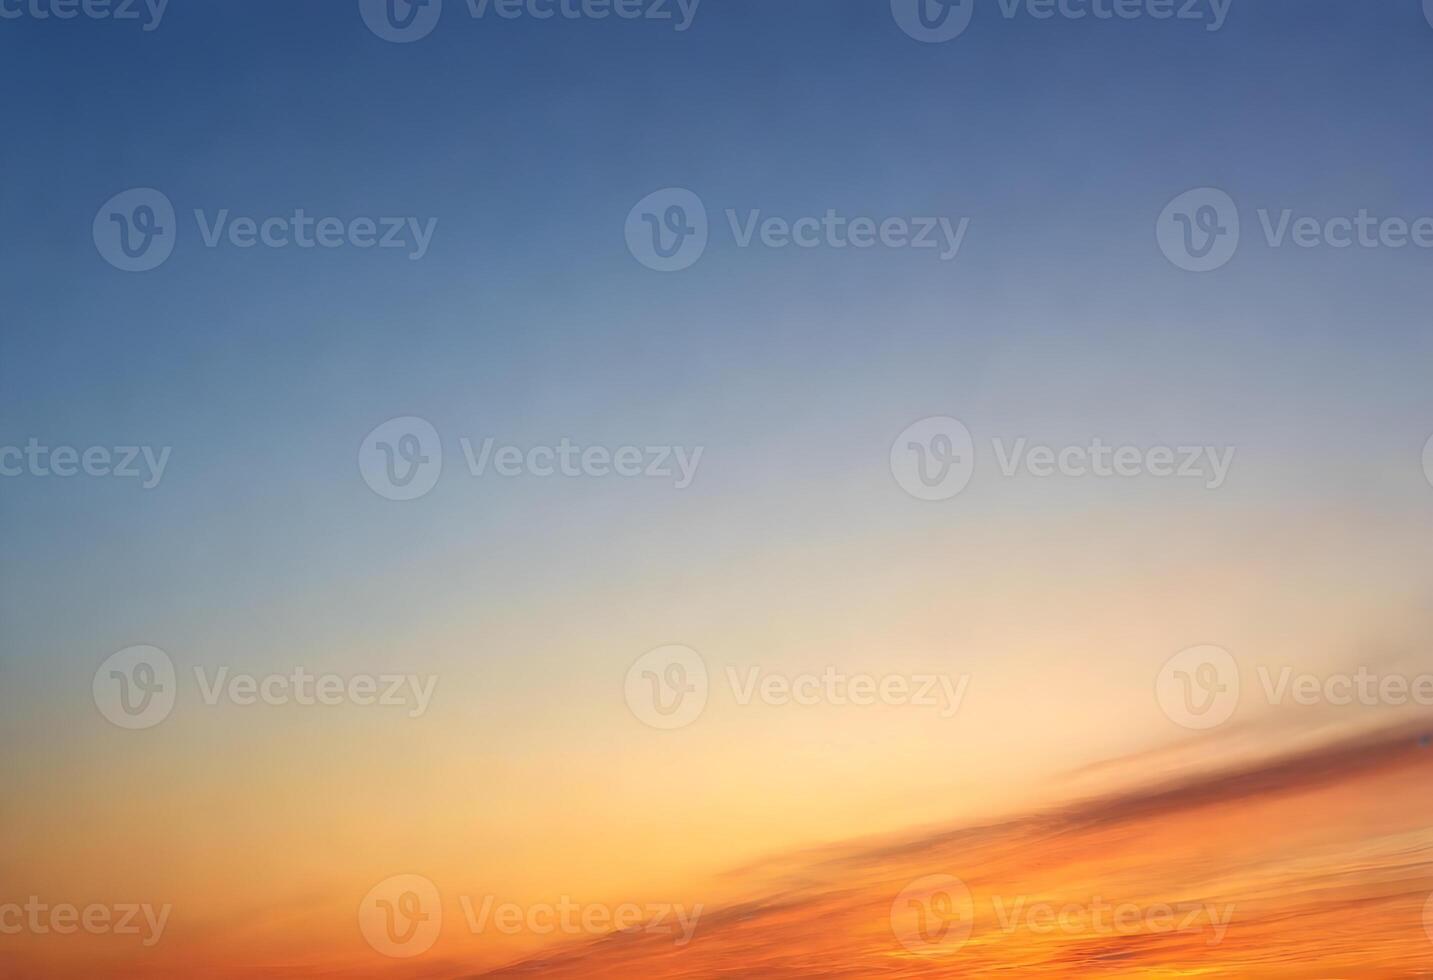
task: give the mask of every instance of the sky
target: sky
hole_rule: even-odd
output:
[[[459,976],[546,954],[573,936],[465,929],[457,896],[491,896],[529,910],[568,896],[594,907],[665,902],[727,910],[770,897],[773,868],[806,867],[811,851],[1014,820],[1179,779],[1203,780],[1419,724],[1422,703],[1332,703],[1326,681],[1359,671],[1423,677],[1433,495],[1429,247],[1342,246],[1330,219],[1417,222],[1433,215],[1433,15],[1417,0],[1190,3],[1191,18],[1069,16],[982,0],[959,37],[925,40],[903,1],[667,4],[675,19],[505,16],[448,0],[425,36],[386,41],[382,5],[351,2],[133,5],[139,19],[45,17],[51,0],[0,0],[0,78],[7,92],[0,186],[0,726],[6,745],[0,813],[0,963],[24,975],[332,975]],[[441,940],[409,958],[377,951],[353,913],[382,881],[418,875],[444,896]],[[173,906],[162,939],[4,931],[6,902]],[[1179,713],[1178,685],[1211,675],[1175,656],[1207,646],[1226,651],[1243,692],[1223,722]],[[1350,801],[1287,860],[1345,868],[1375,833]],[[706,247],[671,272],[642,244],[678,201],[706,213]],[[341,679],[340,704],[245,702],[232,677],[291,678],[297,670]],[[1041,471],[1030,447],[1088,450],[1094,443],[1139,449],[1136,477]],[[241,226],[296,214],[339,227],[336,247],[249,244]],[[926,500],[911,440],[939,459],[932,432],[970,438],[955,477]],[[173,665],[157,716],[115,715],[116,682],[144,686],[138,662]],[[65,477],[24,455],[33,440],[138,473]],[[937,248],[849,245],[857,219],[930,229]],[[673,718],[641,691],[705,675],[695,718]],[[830,872],[853,894],[917,875],[904,861]],[[153,215],[166,250],[147,271],[127,271],[123,249]],[[1200,449],[1193,476],[1159,475],[1150,448]],[[1268,693],[1284,667],[1320,682],[1308,705]],[[907,694],[853,704],[850,678],[899,678]],[[831,214],[844,231],[785,248],[774,218],[812,230]],[[1177,810],[1151,821],[1132,853],[1185,833]],[[367,704],[352,678],[399,679],[395,704]],[[1210,271],[1180,239],[1180,215],[1215,244]],[[1415,801],[1413,769],[1393,767],[1377,791]],[[855,949],[811,950],[857,975],[872,975]],[[705,960],[676,958],[673,975],[738,956],[718,939]],[[1369,975],[1401,976],[1418,930]],[[774,703],[794,678],[810,678],[811,703]],[[1367,790],[1352,776],[1318,791],[1345,803]],[[1230,821],[1263,805],[1248,792],[1220,802]],[[631,447],[642,476],[614,473],[619,448]],[[580,477],[553,472],[565,444]],[[393,477],[425,457],[419,485]],[[1144,895],[1181,874],[1153,871]]]

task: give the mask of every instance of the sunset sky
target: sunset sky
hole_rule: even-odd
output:
[[[1270,247],[1256,214],[1433,216],[1433,20],[1416,1],[1235,0],[1219,31],[1180,21],[1008,18],[989,0],[960,39],[923,45],[901,31],[887,2],[702,3],[687,31],[659,21],[475,17],[451,0],[430,37],[399,45],[375,37],[352,2],[171,4],[155,31],[119,21],[0,19],[0,77],[9,93],[0,152],[0,446],[169,447],[158,485],[118,478],[0,477],[0,773],[0,975],[22,977],[357,977],[1064,976],[1391,978],[1433,973],[1422,909],[1433,887],[1427,704],[1302,704],[1267,693],[1272,677],[1427,676],[1433,534],[1430,250]],[[739,247],[727,213],[969,218],[958,258],[910,250]],[[193,214],[436,218],[428,252],[206,247]],[[701,448],[690,487],[669,479],[470,474],[461,444]],[[1226,480],[1003,475],[999,455],[1019,440],[1043,446],[1209,447],[1233,452]],[[1139,908],[1195,902],[1235,910],[1217,945],[1201,930],[1003,929],[996,902],[1088,907],[1102,898]],[[1155,222],[1172,198],[1207,186],[1238,201],[1244,237],[1234,261],[1207,275],[1185,272],[1161,254]],[[213,678],[291,674],[431,682],[431,700],[393,705],[205,702]],[[655,273],[623,244],[629,210],[661,188],[691,188],[709,211],[712,241],[693,268]],[[127,274],[97,253],[96,211],[129,188],[157,188],[175,205],[178,245],[159,269]],[[465,913],[488,898],[499,906],[702,910],[689,943],[648,932],[471,929]],[[917,420],[949,416],[972,433],[974,477],[953,500],[914,500],[892,468],[893,442]],[[743,702],[741,684],[827,673],[947,680],[959,705]],[[365,484],[364,440],[390,419],[422,418],[442,437],[442,477],[420,500],[388,500]],[[623,687],[641,656],[675,644],[696,652],[710,677],[705,710],[684,728],[653,728]],[[141,644],[163,650],[176,669],[177,701],[162,723],[127,731],[104,714],[108,657]],[[358,910],[400,875],[429,881],[442,900],[432,949],[401,959],[373,948]],[[1182,724],[1159,692],[1181,650],[1227,650],[1241,684],[1228,721],[1200,731]],[[35,897],[52,904],[169,907],[161,937],[7,932],[4,907]],[[963,881],[973,900],[970,940],[911,951],[891,907],[909,884],[940,874]]]

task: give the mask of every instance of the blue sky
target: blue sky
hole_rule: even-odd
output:
[[[434,602],[501,606],[522,594],[546,609],[612,575],[662,575],[827,538],[835,527],[875,535],[945,519],[894,499],[884,460],[890,438],[914,418],[949,412],[989,432],[1239,441],[1275,462],[1230,492],[1263,503],[1298,490],[1337,508],[1374,504],[1367,473],[1390,473],[1398,500],[1418,500],[1416,453],[1433,424],[1428,384],[1429,252],[1270,250],[1254,239],[1254,207],[1429,216],[1433,32],[1417,2],[1236,1],[1220,32],[1185,23],[1001,19],[992,0],[958,41],[920,45],[899,31],[885,3],[710,1],[685,33],[646,23],[472,19],[452,0],[431,36],[403,46],[376,39],[351,4],[174,3],[155,32],[109,21],[0,21],[8,139],[0,146],[4,329],[0,336],[0,443],[173,446],[167,478],[152,492],[118,480],[9,480],[0,486],[6,661],[65,664],[81,677],[108,651],[133,642],[243,651],[308,639],[340,646],[358,625]],[[705,477],[684,497],[649,488],[498,485],[449,474],[425,503],[405,509],[367,493],[353,463],[359,441],[379,422],[412,413],[450,437],[704,444]],[[725,227],[725,208],[781,215],[947,215],[972,219],[958,262],[909,253],[737,249]],[[428,255],[200,247],[194,209],[256,215],[412,216],[439,222]],[[1226,189],[1244,209],[1246,244],[1230,266],[1202,277],[1173,268],[1154,245],[1153,220],[1176,193],[1206,184]],[[671,185],[694,189],[713,216],[713,244],[697,267],[655,275],[626,254],[622,222],[639,197]],[[122,274],[97,255],[90,226],[101,203],[132,186],[161,188],[180,213],[176,253],[155,272]],[[966,516],[1057,505],[1012,494],[974,497]],[[25,681],[53,693],[63,681],[35,671]]]

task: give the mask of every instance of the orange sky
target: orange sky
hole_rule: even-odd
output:
[[[116,956],[116,936],[64,943],[0,939],[0,961],[9,977],[90,975],[98,962],[113,977],[528,977],[694,978],[727,975],[764,977],[1180,977],[1385,978],[1427,976],[1433,947],[1422,919],[1433,885],[1433,748],[1417,728],[1352,736],[1234,770],[1180,776],[1132,790],[993,822],[774,856],[669,899],[693,920],[689,942],[678,942],[679,930],[609,934],[573,942],[545,941],[543,953],[485,973],[474,969],[499,935],[473,935],[468,914],[482,896],[442,894],[442,927],[432,950],[407,960],[384,958],[361,944],[355,919],[319,902],[255,914],[253,922],[182,932],[151,950]],[[633,905],[655,910],[659,903],[633,898]]]
[[[1429,975],[1433,951],[1421,917],[1433,886],[1433,749],[1407,730],[1330,746],[1235,772],[1171,783],[995,824],[829,854],[783,873],[782,880],[704,919],[695,940],[684,949],[649,937],[601,940],[550,959],[484,974],[488,977],[638,977],[687,978],[733,975],[767,977],[1180,977],[1387,978]],[[925,923],[912,920],[910,883],[946,874],[961,880],[969,891],[949,906],[935,906],[948,882],[914,897],[927,911]],[[939,910],[949,907],[956,925],[941,938]]]

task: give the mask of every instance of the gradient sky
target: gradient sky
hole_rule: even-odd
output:
[[[1158,667],[1180,648],[1214,642],[1245,658],[1325,669],[1422,653],[1433,508],[1419,456],[1432,430],[1429,251],[1267,249],[1258,236],[1256,207],[1318,215],[1433,216],[1433,31],[1417,0],[1236,0],[1221,32],[1186,23],[1003,20],[990,0],[960,40],[923,46],[901,33],[884,2],[722,0],[702,5],[688,32],[653,23],[473,19],[453,0],[431,37],[397,46],[370,34],[352,3],[173,3],[158,31],[110,21],[0,21],[6,137],[0,144],[0,444],[173,446],[163,483],[146,492],[127,480],[0,480],[0,717],[8,792],[0,808],[0,878],[18,892],[172,902],[191,942],[248,950],[258,965],[294,965],[319,934],[342,963],[372,960],[346,916],[374,880],[411,871],[476,895],[722,895],[721,871],[775,853],[1058,801],[1087,766],[1180,742],[1150,693]],[[668,642],[692,645],[712,667],[970,673],[971,696],[955,720],[917,711],[741,707],[721,693],[695,727],[663,735],[638,724],[622,703],[622,677],[637,655]],[[160,728],[122,733],[94,710],[90,678],[109,653],[142,642],[165,648],[181,669],[436,673],[440,683],[429,715],[182,704]],[[915,418],[958,416],[983,440],[1236,445],[1240,455],[1217,493],[1177,481],[1002,480],[987,454],[966,494],[942,505],[913,501],[890,479],[890,441]],[[510,442],[705,446],[696,483],[472,478],[462,473],[458,437]],[[939,215],[972,220],[962,254],[736,248],[723,209],[783,215]],[[202,248],[190,213],[437,217],[429,254]],[[1204,276],[1175,269],[1155,245],[1154,221],[1170,198],[1200,185],[1224,188],[1243,210],[1245,243],[1229,266]],[[674,185],[698,192],[713,217],[713,244],[693,269],[662,276],[633,261],[622,240],[627,211],[645,194]],[[374,426],[405,414],[429,419],[445,437],[446,476],[422,501],[383,501],[359,479],[356,449]],[[161,188],[180,211],[180,245],[159,270],[126,275],[97,255],[90,226],[103,202],[129,187]],[[1236,755],[1329,723],[1317,714],[1248,711]],[[477,969],[520,951],[483,948],[463,962]]]

